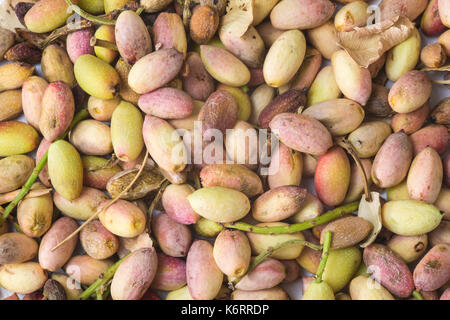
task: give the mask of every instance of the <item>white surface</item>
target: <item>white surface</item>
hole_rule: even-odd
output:
[[[431,99],[431,106],[434,107],[438,102],[444,98],[449,96],[450,90],[445,87],[446,86],[434,84],[433,87],[433,93]],[[301,287],[302,287],[300,279],[296,281],[288,284],[283,284],[281,285],[288,293],[291,299],[300,299],[302,292]],[[306,179],[302,182],[302,186],[307,188],[311,192],[315,193],[314,189],[314,185],[312,179]],[[436,38],[428,38],[421,34],[422,38],[422,46],[425,46],[427,44],[436,42]],[[2,21],[1,17],[4,17],[4,12],[5,8],[4,3],[5,0],[0,0],[0,24]],[[2,299],[12,294],[12,293],[0,287],[0,299]],[[379,0],[368,1],[369,4],[376,4],[380,2]],[[23,116],[17,120],[25,121]],[[325,60],[324,65],[329,64],[329,61]],[[390,87],[393,83],[388,83],[387,86]],[[434,75],[429,73],[431,77],[438,76]],[[38,68],[38,72],[41,70]],[[309,273],[304,275],[310,275]]]

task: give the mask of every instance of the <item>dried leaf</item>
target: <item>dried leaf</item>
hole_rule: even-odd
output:
[[[23,26],[17,17],[14,8],[17,3],[17,1],[7,0],[3,0],[1,1],[0,2],[0,26],[11,31],[15,31],[15,28],[23,28]]]
[[[366,241],[359,245],[363,248],[367,247],[374,242],[382,227],[381,216],[381,211],[380,194],[377,192],[371,192],[372,200],[370,203],[366,198],[365,195],[363,195],[359,205],[358,213],[358,217],[362,218],[372,223],[373,227],[371,233],[368,237]]]
[[[145,169],[131,188],[120,197],[122,199],[131,200],[135,200],[140,199],[144,197],[151,192],[159,188],[165,179],[159,172],[156,168],[151,168],[153,169],[146,171]],[[106,189],[110,194],[113,198],[117,197],[130,183],[135,177],[138,172],[138,168],[134,168],[120,172],[114,176],[108,181]]]
[[[253,14],[254,0],[230,0],[226,9],[227,12],[225,16],[222,17],[222,26],[223,30],[231,33],[238,37],[243,36],[253,22]]]
[[[450,65],[446,65],[438,68],[424,68],[420,71],[437,71],[441,72],[450,71]]]
[[[347,32],[342,31],[337,34],[340,46],[344,48],[357,63],[363,67],[367,68],[371,64],[377,61],[383,54],[396,45],[404,41],[410,37],[414,29],[414,25],[407,17],[399,16],[391,20],[385,20],[376,24],[361,28],[355,27],[354,30]]]

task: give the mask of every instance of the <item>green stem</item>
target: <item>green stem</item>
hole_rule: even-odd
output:
[[[109,282],[113,277],[116,271],[122,262],[129,254],[128,252],[128,254],[118,261],[104,272],[101,278],[98,279],[91,285],[82,293],[80,294],[79,299],[82,300],[86,300],[90,298],[93,294],[97,292],[99,288],[100,288]]]
[[[414,297],[418,300],[424,300],[423,296],[418,291],[414,290],[412,293],[413,297]]]
[[[0,227],[12,211],[18,204],[28,193],[42,170],[46,164],[48,159],[48,150],[42,157],[34,169],[32,173],[18,195],[14,199],[13,201],[8,204],[0,218]],[[87,109],[82,109],[75,115],[68,130],[64,134],[60,136],[57,140],[64,139],[68,134],[71,129],[79,122],[89,116]]]
[[[325,234],[325,236],[322,254],[319,266],[317,271],[316,276],[315,282],[318,283],[322,282],[322,276],[328,259],[330,247],[331,245],[331,233],[332,232],[328,231]]]
[[[334,209],[316,218],[305,221],[301,223],[284,226],[273,226],[269,227],[267,226],[261,227],[241,222],[231,223],[226,223],[222,225],[225,227],[231,229],[237,229],[243,231],[260,234],[287,234],[294,233],[310,229],[316,226],[324,224],[351,213],[357,210],[359,206],[359,201],[355,201],[350,203]]]
[[[116,20],[112,20],[106,19],[92,15],[88,13],[83,10],[78,6],[73,4],[71,0],[65,0],[68,6],[75,12],[82,17],[90,21],[100,24],[111,25],[115,25]]]

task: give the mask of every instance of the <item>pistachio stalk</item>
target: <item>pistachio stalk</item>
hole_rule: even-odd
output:
[[[244,222],[227,223],[221,224],[226,228],[233,229],[237,229],[243,231],[260,234],[287,234],[294,233],[310,229],[316,226],[324,224],[337,219],[343,216],[351,213],[357,210],[359,205],[359,201],[355,201],[336,208],[316,218],[305,221],[301,223],[284,226],[264,226],[264,227],[252,225]]]
[[[169,182],[169,181],[165,180],[161,185],[161,186],[158,191],[151,203],[148,209],[147,228],[149,232],[151,230],[151,226],[150,226],[152,218],[153,212],[155,210],[156,206],[160,200],[165,189],[168,186]]]
[[[331,245],[331,231],[326,231],[325,235],[322,254],[321,258],[316,275],[316,279],[314,280],[317,284],[318,283],[322,282],[322,276],[328,259],[330,247]]]
[[[98,215],[119,200],[122,195],[129,191],[134,184],[137,180],[143,171],[145,167],[144,163],[145,164],[148,158],[148,152],[146,152],[146,154],[139,170],[134,178],[126,188],[106,205],[98,208],[97,209],[96,213],[84,222],[81,226],[59,243],[53,248],[51,250],[52,252],[72,238],[82,230],[85,226],[98,217]]]
[[[184,0],[183,7],[183,12],[182,19],[183,17],[183,22],[186,28],[190,27],[189,26],[189,21],[191,17],[190,4],[191,0]]]
[[[98,20],[104,21],[115,22],[115,18],[124,10],[135,10],[138,15],[142,12],[143,8],[141,7],[136,10],[134,6],[130,6],[126,5],[123,9],[114,10],[106,14],[98,16],[97,17],[93,16],[96,19],[92,20],[84,20],[72,22],[67,24],[60,28],[56,29],[48,36],[38,45],[43,50],[47,45],[61,37],[75,31],[80,30],[94,26],[94,25],[103,24],[105,23],[99,23]]]
[[[85,300],[89,298],[112,279],[116,271],[122,262],[130,253],[128,253],[122,258],[113,265],[106,270],[97,280],[84,291],[80,294],[79,299],[81,300]],[[102,295],[102,293],[99,294]]]
[[[32,173],[22,188],[13,201],[8,204],[0,218],[0,227],[12,211],[18,204],[28,193],[42,170],[46,164],[48,159],[48,150],[43,156],[34,169]],[[68,134],[73,127],[79,122],[89,116],[87,109],[82,109],[75,115],[68,130],[57,139],[58,140],[64,139]]]
[[[367,177],[363,166],[360,160],[351,144],[350,144],[345,137],[337,142],[337,144],[346,150],[351,156],[354,160],[363,178],[363,182],[364,190],[366,198],[369,202],[372,202],[372,197],[370,191]]]
[[[118,48],[116,44],[112,42],[104,40],[99,39],[95,37],[92,37],[90,40],[90,45],[92,46],[96,46],[101,47],[114,51],[118,51]]]
[[[113,25],[115,24],[115,20],[108,19],[92,15],[83,10],[78,6],[73,4],[71,0],[65,0],[65,1],[69,7],[71,9],[76,13],[87,20],[98,24]]]
[[[424,300],[423,296],[416,290],[415,289],[412,293],[413,297],[414,297],[418,300]]]

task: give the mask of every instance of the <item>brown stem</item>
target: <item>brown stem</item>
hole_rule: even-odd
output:
[[[372,202],[372,198],[369,187],[368,182],[368,180],[363,166],[360,160],[352,146],[347,140],[347,139],[343,138],[336,143],[343,148],[351,155],[360,171],[361,175],[363,178],[363,182],[364,190],[366,198],[369,202]]]
[[[112,42],[104,40],[99,39],[95,37],[92,37],[90,40],[90,45],[93,46],[103,47],[104,48],[115,51],[118,51],[118,48],[116,44]]]
[[[183,22],[186,28],[190,27],[189,26],[189,20],[191,16],[190,5],[191,0],[184,0],[183,11]]]
[[[98,208],[95,214],[93,215],[87,220],[77,229],[71,234],[53,248],[50,250],[53,251],[55,250],[59,247],[72,238],[77,234],[89,223],[93,220],[97,218],[99,214],[108,208],[120,199],[121,196],[130,190],[134,183],[136,182],[143,171],[145,167],[144,163],[145,164],[148,158],[149,153],[147,151],[141,166],[137,174],[127,187],[118,195],[111,201],[106,205]]]
[[[148,209],[147,229],[150,233],[151,227],[152,226],[150,226],[152,218],[153,212],[155,210],[156,206],[160,200],[165,189],[168,186],[169,182],[167,180],[163,182],[161,186],[151,203]]]

